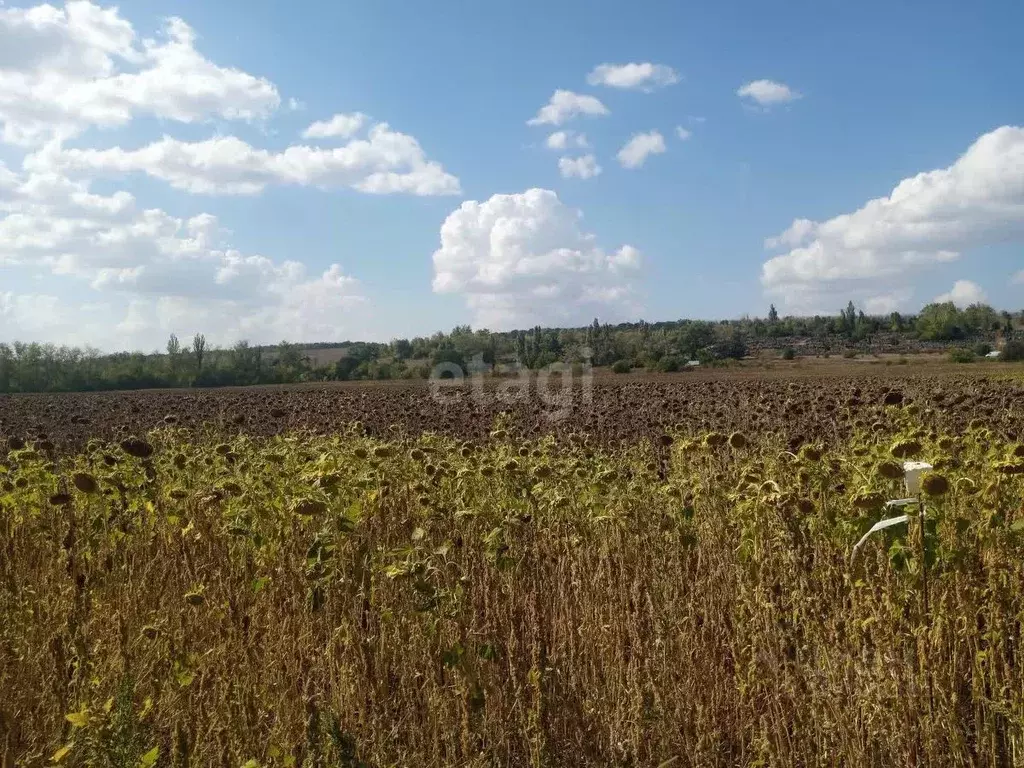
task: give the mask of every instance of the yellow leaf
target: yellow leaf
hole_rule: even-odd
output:
[[[138,764],[139,768],[150,768],[156,764],[159,756],[159,747],[154,747],[144,755],[143,755]]]
[[[70,713],[65,716],[68,721],[76,728],[82,728],[87,726],[89,722],[89,716],[88,709],[84,708],[81,711]]]
[[[70,752],[74,746],[74,742],[72,741],[57,750],[50,758],[52,762],[57,763],[62,761]]]

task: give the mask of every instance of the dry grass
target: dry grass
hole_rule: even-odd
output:
[[[149,459],[102,444],[54,467],[30,448],[10,453],[0,475],[0,753],[11,764],[230,766],[649,766],[782,765],[1021,765],[1024,681],[1019,657],[1024,603],[1022,479],[1011,469],[1024,461],[982,428],[950,441],[912,428],[909,414],[892,408],[898,433],[867,432],[840,454],[805,449],[798,457],[765,440],[677,435],[673,444],[604,451],[579,443],[572,450],[501,436],[479,447],[427,436],[398,445],[360,436],[247,438],[187,444],[172,429],[149,436],[157,451]],[[917,443],[950,482],[950,492],[928,503],[929,612],[924,612],[919,524],[869,544],[859,565],[849,565],[851,544],[882,514],[876,500],[899,496],[899,483],[877,470],[897,437]]]

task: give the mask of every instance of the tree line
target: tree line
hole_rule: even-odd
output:
[[[172,334],[163,352],[102,354],[94,349],[21,342],[0,343],[0,392],[57,392],[186,387],[237,386],[340,380],[426,378],[437,364],[448,363],[465,369],[493,370],[504,363],[540,368],[559,361],[628,370],[637,367],[667,371],[680,370],[690,359],[706,363],[745,356],[750,345],[783,347],[801,340],[825,340],[839,348],[870,341],[883,333],[909,339],[950,343],[1013,338],[1022,334],[1024,313],[1000,312],[980,303],[961,310],[951,303],[929,304],[916,315],[867,315],[851,302],[836,316],[780,317],[773,304],[766,317],[713,322],[692,320],[603,324],[597,320],[581,328],[541,328],[501,332],[458,326],[450,332],[383,343],[331,342],[261,346],[242,341],[227,349],[212,348],[201,333],[185,344]],[[329,363],[316,364],[316,350],[341,348],[341,358]]]

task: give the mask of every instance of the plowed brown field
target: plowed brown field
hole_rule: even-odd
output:
[[[80,449],[91,437],[107,439],[145,432],[170,422],[197,431],[266,436],[299,429],[331,434],[358,420],[368,434],[383,437],[429,431],[470,440],[484,439],[500,414],[507,414],[514,431],[526,435],[586,433],[605,445],[656,437],[668,429],[733,431],[781,434],[797,446],[806,440],[842,441],[855,427],[871,426],[886,400],[901,399],[919,406],[923,423],[946,432],[960,432],[973,420],[980,419],[1010,441],[1024,433],[1024,379],[1005,374],[994,376],[943,366],[915,369],[850,366],[821,372],[706,372],[672,375],[597,375],[587,387],[577,378],[574,386],[559,393],[557,381],[539,391],[535,381],[527,393],[510,382],[490,381],[483,387],[449,385],[438,395],[424,382],[331,384],[198,390],[172,390],[48,395],[0,396],[0,436],[50,440],[60,451]]]

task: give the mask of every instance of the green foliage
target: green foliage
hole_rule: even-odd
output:
[[[796,354],[795,350],[791,347],[787,347],[782,350],[780,357],[784,360],[792,360],[796,358]]]
[[[747,347],[741,334],[737,330],[733,330],[712,347],[712,353],[715,358],[719,360],[733,359],[740,360],[746,356],[747,352]]]
[[[950,351],[949,356],[949,360],[954,363],[965,364],[970,363],[974,363],[976,359],[976,355],[971,349],[965,348],[958,348]]]
[[[924,307],[916,319],[916,329],[920,338],[927,340],[949,341],[965,339],[977,334],[996,331],[1002,329],[1004,320],[996,311],[987,305],[977,304],[972,305],[961,311],[951,302],[930,304]]]
[[[215,349],[201,333],[184,345],[172,334],[163,353],[124,352],[103,356],[96,350],[23,343],[0,343],[0,392],[51,392],[198,386],[222,386],[321,381],[425,377],[432,366],[448,362],[470,372],[492,372],[496,365],[518,364],[535,370],[559,361],[608,367],[621,360],[633,361],[650,369],[664,370],[661,361],[667,357],[681,362],[695,358],[705,363],[746,356],[748,348],[792,344],[792,339],[806,339],[825,351],[855,343],[870,349],[875,334],[901,334],[908,343],[916,339],[939,342],[980,340],[975,354],[1000,332],[1011,338],[1024,324],[1024,314],[999,313],[983,304],[960,310],[952,303],[928,305],[917,315],[868,316],[850,303],[837,316],[783,317],[771,306],[767,317],[717,322],[686,320],[608,324],[596,319],[584,328],[534,328],[502,332],[458,326],[447,332],[409,339],[396,339],[387,344],[345,341],[263,346],[241,341],[228,349]],[[331,349],[328,361],[316,361],[319,351]],[[787,339],[777,344],[764,344],[772,338]]]
[[[1024,361],[1024,340],[1014,340],[1006,343],[1001,351],[1000,360],[1007,362],[1013,362]]]
[[[466,366],[466,359],[462,352],[456,348],[454,344],[449,343],[441,345],[431,356],[431,366],[447,365],[454,366],[459,368],[465,370]]]
[[[614,373],[621,374],[629,373],[632,369],[631,363],[625,360],[617,360],[612,366],[612,370]]]

